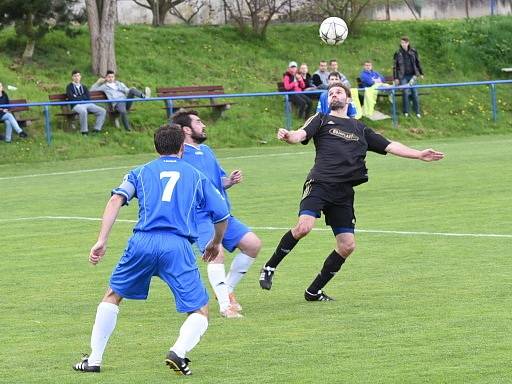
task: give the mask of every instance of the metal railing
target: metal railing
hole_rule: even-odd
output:
[[[261,92],[259,93],[229,94],[215,95],[199,95],[168,97],[137,98],[131,99],[118,99],[86,101],[39,102],[16,104],[0,105],[0,108],[25,107],[42,107],[45,121],[44,126],[47,143],[51,145],[52,137],[51,118],[50,107],[55,106],[72,105],[94,103],[142,102],[165,101],[168,108],[172,109],[174,100],[201,99],[212,99],[221,98],[226,99],[248,97],[260,97],[277,96],[284,97],[284,122],[287,129],[291,129],[291,106],[289,95],[297,94],[297,92]],[[392,86],[377,88],[376,89],[389,92],[393,100],[391,107],[393,126],[396,127],[398,122],[398,116],[396,108],[396,92],[400,90],[409,90],[413,88],[441,88],[456,87],[479,86],[488,86],[490,91],[492,120],[496,122],[498,111],[496,93],[496,85],[501,84],[512,84],[512,80],[494,80],[490,81],[482,81],[459,83],[431,84],[409,86],[409,85]],[[322,90],[310,91],[300,92],[300,94],[319,94],[326,91]],[[357,89],[364,91],[364,88]]]

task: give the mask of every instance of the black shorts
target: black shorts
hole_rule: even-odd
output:
[[[322,210],[325,216],[325,223],[333,228],[335,234],[345,232],[353,232],[356,220],[354,210],[354,190],[352,185],[347,183],[334,183],[311,180],[307,180],[304,184],[302,199],[300,203],[300,208],[299,215],[304,214],[320,218]]]

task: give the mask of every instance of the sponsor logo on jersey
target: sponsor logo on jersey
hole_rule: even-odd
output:
[[[360,139],[359,138],[356,134],[352,133],[345,132],[338,128],[331,128],[329,131],[330,134],[344,139],[348,141],[357,141]]]

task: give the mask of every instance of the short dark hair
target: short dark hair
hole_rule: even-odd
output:
[[[73,69],[71,73],[72,76],[76,74],[80,74],[81,72],[77,69]]]
[[[114,71],[109,69],[108,71],[107,69],[105,76],[106,76],[110,74],[114,74],[115,76],[115,72]]]
[[[173,115],[171,119],[172,123],[180,125],[182,127],[191,127],[192,121],[190,117],[190,115],[198,116],[198,112],[194,110],[180,110]]]
[[[333,64],[331,63],[336,62],[338,61],[335,59],[331,59],[329,62],[329,64]]]
[[[369,60],[365,60],[363,63],[363,65],[369,63],[369,64],[373,64],[373,62],[372,61],[368,59]]]
[[[341,79],[340,73],[335,71],[336,72],[330,72],[328,76],[329,79],[331,76],[338,77],[336,78]]]
[[[409,37],[407,36],[403,36],[399,39],[407,42],[410,42]]]
[[[169,155],[178,154],[184,142],[185,136],[181,126],[177,124],[170,123],[164,125],[157,129],[154,135],[154,143],[156,151],[161,155]]]
[[[351,98],[351,92],[350,88],[349,88],[341,82],[335,82],[331,84],[330,84],[328,88],[328,92],[331,88],[338,87],[340,87],[344,89],[347,96]]]

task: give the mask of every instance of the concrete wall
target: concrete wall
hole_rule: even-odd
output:
[[[421,4],[420,14],[422,19],[433,19],[462,18],[466,17],[465,0],[416,0],[416,4]],[[131,0],[118,0],[118,20],[120,24],[151,24],[152,20],[152,15],[150,11],[137,5]],[[194,24],[225,24],[225,18],[222,0],[204,0],[207,4],[193,20]],[[490,0],[469,0],[469,17],[476,17],[490,15]],[[390,12],[391,20],[398,20],[415,19],[409,9],[405,4],[392,6]],[[512,0],[495,0],[496,6],[495,13],[501,15],[512,15]],[[384,7],[380,7],[373,12],[371,18],[379,20],[385,20],[386,16]],[[169,14],[166,18],[166,23],[181,23],[182,21]],[[186,4],[180,4],[179,9],[185,14],[187,14],[187,8]],[[411,3],[415,0],[408,0]]]

